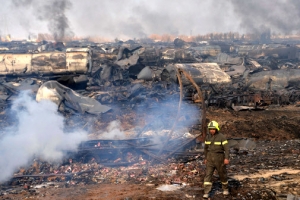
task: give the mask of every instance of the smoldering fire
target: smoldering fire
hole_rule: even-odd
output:
[[[46,161],[55,162],[60,162],[64,156],[64,152],[69,151],[75,151],[80,142],[87,140],[87,133],[81,130],[77,130],[72,132],[64,132],[64,117],[57,112],[57,105],[50,101],[46,100],[38,103],[30,96],[28,92],[22,92],[19,96],[13,103],[10,113],[16,115],[16,124],[5,129],[0,141],[1,160],[0,167],[1,174],[0,175],[0,182],[9,179],[18,168],[23,167],[31,163],[34,157],[39,157]]]

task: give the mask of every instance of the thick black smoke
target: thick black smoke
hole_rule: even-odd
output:
[[[15,8],[19,8],[21,10],[26,8],[27,9],[31,9],[32,14],[35,18],[39,20],[47,23],[47,25],[48,29],[56,41],[62,41],[68,36],[73,36],[73,33],[70,28],[68,19],[66,16],[66,11],[70,9],[72,5],[70,0],[49,0],[45,1],[33,0],[13,0],[12,2]]]
[[[270,1],[250,0],[245,1],[237,0],[231,0],[232,4],[234,8],[234,12],[237,17],[237,20],[241,20],[241,27],[249,33],[265,33],[269,30],[276,32],[287,34],[291,34],[299,31],[300,23],[300,0],[274,0]]]

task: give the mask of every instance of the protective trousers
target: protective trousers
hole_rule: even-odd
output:
[[[228,183],[227,176],[226,165],[224,164],[224,160],[225,156],[224,153],[212,153],[208,152],[207,156],[206,169],[206,174],[204,180],[204,193],[207,194],[209,193],[212,187],[212,177],[215,170],[216,169],[219,175],[221,183],[222,183],[222,189],[224,190],[228,190]]]

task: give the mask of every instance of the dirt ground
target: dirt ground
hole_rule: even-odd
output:
[[[212,107],[209,108],[207,116],[210,120],[214,120],[218,121],[221,127],[222,131],[228,138],[233,137],[245,137],[254,138],[262,140],[287,140],[291,139],[300,138],[299,126],[300,118],[300,107],[293,105],[288,106],[272,106],[264,110],[259,110],[255,111],[253,110],[241,111],[237,112],[232,110],[226,109],[215,109]]]
[[[286,199],[287,194],[300,195],[300,167],[298,163],[300,159],[299,153],[300,141],[299,123],[300,121],[300,108],[292,105],[283,107],[270,107],[266,110],[254,111],[241,111],[237,112],[227,109],[208,108],[207,117],[211,120],[217,120],[220,124],[221,130],[228,138],[233,137],[248,137],[255,138],[257,142],[257,148],[251,152],[239,152],[232,158],[231,163],[228,167],[230,188],[231,195],[227,197],[223,197],[221,193],[220,185],[217,181],[217,175],[215,179],[214,191],[211,199]],[[165,185],[166,189],[175,189],[172,191],[161,191],[156,188],[167,183],[156,179],[148,179],[142,182],[134,181],[129,181],[122,183],[102,183],[86,184],[82,183],[74,184],[66,182],[45,186],[38,189],[33,188],[24,190],[15,194],[10,193],[0,195],[0,199],[68,199],[72,200],[79,199],[98,200],[96,199],[117,200],[133,200],[154,199],[158,200],[177,199],[202,199],[203,191],[203,186],[204,166],[200,155],[192,166],[197,166],[197,172],[193,180],[187,179],[179,184],[172,184],[173,188],[168,188],[169,184]],[[183,175],[181,178],[185,180]]]

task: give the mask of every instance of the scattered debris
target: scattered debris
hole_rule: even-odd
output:
[[[102,105],[96,100],[88,97],[84,97],[80,95],[74,91],[69,88],[66,87],[55,81],[49,81],[41,85],[41,86],[37,92],[36,99],[38,102],[44,100],[50,100],[57,104],[59,108],[63,103],[63,109],[67,107],[75,110],[81,113],[85,113],[86,112],[92,114],[98,114],[105,113],[111,109],[108,106]]]
[[[180,185],[162,185],[158,187],[155,189],[162,191],[172,191],[177,190],[182,188],[182,186]]]

